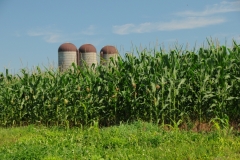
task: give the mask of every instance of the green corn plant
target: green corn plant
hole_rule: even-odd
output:
[[[11,75],[7,69],[5,73],[0,73],[0,122],[1,126],[21,125],[39,123],[47,125],[62,125],[67,127],[76,126],[90,125],[95,122],[104,126],[139,120],[172,125],[188,120],[201,122],[208,121],[214,118],[224,119],[228,118],[230,122],[239,123],[240,112],[239,109],[240,100],[239,96],[240,84],[240,47],[234,40],[232,49],[215,43],[211,40],[207,40],[209,45],[196,50],[196,46],[193,50],[184,49],[176,45],[167,52],[164,48],[156,49],[137,49],[128,54],[118,57],[116,61],[111,59],[109,66],[96,65],[81,67],[74,64],[71,69],[61,72],[56,69],[47,69],[43,70],[38,67],[30,71],[26,69],[22,69],[19,74]]]

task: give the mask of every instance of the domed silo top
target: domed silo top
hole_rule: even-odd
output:
[[[58,52],[62,52],[71,51],[69,52],[73,51],[77,51],[77,49],[75,45],[71,43],[65,43],[59,46],[61,47],[58,48]]]
[[[100,53],[105,54],[114,54],[118,53],[117,49],[113,46],[108,46],[110,45],[103,47],[100,52]]]
[[[95,52],[96,54],[96,48],[91,44],[86,44],[82,45],[79,49],[79,52],[82,53]]]
[[[91,44],[85,44],[81,46],[78,51],[79,59],[79,64],[81,67],[85,67],[85,64],[90,67],[91,66],[93,65],[91,64],[95,64],[96,67],[97,63],[96,48]]]
[[[61,71],[64,71],[72,67],[72,63],[77,63],[77,55],[78,51],[75,45],[71,43],[70,43],[66,42],[68,43],[63,43],[58,49],[58,65]]]

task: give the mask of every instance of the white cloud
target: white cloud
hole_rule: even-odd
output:
[[[81,34],[88,35],[94,35],[95,33],[95,28],[97,28],[93,25],[90,25],[88,28],[82,31],[81,30]]]
[[[51,43],[56,43],[62,41],[61,35],[57,34],[51,34],[46,36],[45,35],[44,39],[46,42]]]
[[[135,28],[137,27],[133,24],[126,24],[122,25],[117,25],[113,26],[113,33],[120,34],[121,35],[128,34],[134,31],[134,27]]]
[[[62,37],[63,38],[60,32],[58,31],[51,31],[39,29],[35,30],[32,30],[27,33],[29,36],[34,37],[38,37],[36,36],[40,37],[39,36],[43,38],[46,42],[51,43],[56,43],[62,41]]]
[[[79,35],[85,35],[89,36],[90,35],[94,35],[96,27],[94,25],[90,25],[89,27],[84,30],[83,30],[79,32],[72,33],[68,33],[66,34],[61,31],[57,30],[54,30],[49,27],[47,28],[39,28],[31,30],[27,32],[28,36],[33,37],[40,37],[45,41],[49,43],[55,43],[67,41],[73,40],[80,39],[79,37],[83,37]]]
[[[143,23],[138,25],[132,24],[119,25],[113,26],[113,33],[117,34],[122,35],[133,33],[142,33],[158,31],[168,31],[173,30],[190,29],[202,27],[210,25],[218,24],[222,23],[226,21],[224,18],[206,17],[190,17],[185,19],[179,20],[173,20],[169,22],[149,23]]]
[[[240,1],[234,1],[232,2],[224,1],[218,4],[215,4],[211,6],[207,6],[205,9],[205,10],[199,12],[193,11],[188,11],[180,12],[176,13],[176,15],[181,16],[206,16],[215,14],[231,12],[236,12],[240,11]]]
[[[21,35],[18,31],[14,31],[16,32],[12,35],[16,37],[21,37]]]
[[[184,16],[183,17],[182,19],[174,20],[168,22],[146,23],[137,24],[129,23],[130,24],[117,25],[113,26],[113,33],[117,34],[122,35],[133,33],[142,33],[158,31],[168,31],[173,30],[190,29],[202,27],[219,24],[226,22],[226,19],[222,17],[214,17],[210,15],[215,15],[220,13],[235,12],[240,11],[240,1],[238,0],[239,1],[234,1],[230,2],[226,1],[223,1],[218,4],[213,4],[215,5],[208,6],[202,11],[197,12],[195,11],[188,11],[175,13],[174,15],[180,16]]]

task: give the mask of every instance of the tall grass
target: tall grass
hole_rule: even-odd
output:
[[[167,52],[161,48],[158,50],[145,50],[131,54],[127,54],[123,57],[118,57],[117,61],[112,61],[109,66],[93,66],[90,68],[83,69],[77,66],[73,65],[74,68],[64,72],[59,72],[55,70],[49,70],[43,71],[38,67],[33,74],[24,69],[17,75],[12,75],[7,72],[0,75],[0,122],[2,126],[33,124],[39,123],[49,125],[62,125],[66,126],[73,125],[77,126],[82,125],[87,125],[97,121],[101,125],[110,125],[128,121],[142,120],[150,122],[166,124],[191,121],[208,122],[214,118],[228,120],[229,122],[240,123],[240,101],[239,97],[240,93],[240,45],[233,41],[233,48],[227,48],[226,46],[214,45],[212,41],[208,41],[208,46],[193,51],[185,50],[180,47],[176,47]]]

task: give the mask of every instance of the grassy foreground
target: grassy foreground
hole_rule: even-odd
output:
[[[184,131],[174,128],[167,130],[150,123],[138,122],[131,124],[124,124],[117,126],[106,128],[99,128],[97,124],[96,124],[91,127],[83,129],[77,128],[67,129],[56,127],[49,128],[30,125],[26,127],[12,128],[4,129],[0,127],[0,159],[8,160],[9,159],[42,159],[46,160],[55,159],[107,159],[145,159],[214,159],[240,159],[240,135],[229,130],[216,130],[212,132],[204,133]]]

